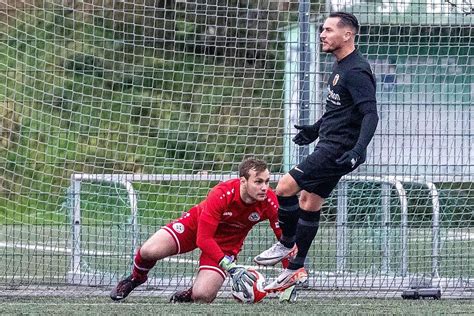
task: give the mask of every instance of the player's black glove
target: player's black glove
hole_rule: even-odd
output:
[[[294,125],[294,127],[298,130],[299,130],[298,134],[293,138],[293,142],[298,145],[302,146],[303,145],[307,145],[315,141],[319,136],[319,126],[313,125]]]
[[[353,169],[356,165],[361,159],[361,154],[359,154],[357,150],[352,149],[344,153],[341,157],[336,160],[336,163],[342,166],[349,166]]]

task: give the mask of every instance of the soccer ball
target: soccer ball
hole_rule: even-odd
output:
[[[243,291],[238,291],[232,287],[231,293],[234,298],[238,301],[242,303],[246,303],[250,304],[259,302],[268,294],[264,290],[265,284],[265,277],[261,273],[251,267],[246,270],[256,276],[256,281],[251,285],[245,284],[247,290],[251,297],[245,297]]]

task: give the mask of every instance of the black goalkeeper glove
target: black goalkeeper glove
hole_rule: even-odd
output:
[[[359,154],[357,150],[352,149],[344,153],[341,157],[336,160],[336,163],[342,166],[349,166],[353,169],[356,165],[361,159],[361,154]]]
[[[294,127],[298,130],[299,130],[298,134],[293,138],[293,142],[298,145],[302,146],[303,145],[307,145],[315,141],[319,136],[319,126],[315,126],[317,125],[315,124],[311,125],[294,125]]]

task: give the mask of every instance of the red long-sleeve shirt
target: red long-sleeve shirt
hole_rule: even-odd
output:
[[[281,231],[278,224],[278,202],[275,194],[270,188],[267,192],[267,197],[264,201],[260,201],[250,204],[245,204],[240,197],[240,179],[233,179],[222,183],[214,187],[209,193],[206,199],[189,210],[189,214],[193,219],[192,223],[197,227],[197,238],[196,243],[202,252],[218,262],[226,255],[231,255],[236,256],[240,250],[246,237],[253,226],[260,222],[268,219],[276,237],[279,239],[281,235]]]

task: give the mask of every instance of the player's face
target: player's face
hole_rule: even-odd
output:
[[[320,35],[321,43],[323,51],[329,53],[334,53],[343,48],[344,48],[352,36],[352,30],[348,27],[339,27],[338,23],[341,19],[337,17],[328,17],[325,21],[322,27],[322,31]]]
[[[249,179],[241,178],[242,189],[241,196],[245,203],[252,203],[258,201],[264,201],[267,197],[267,193],[269,186],[270,178],[270,174],[268,170],[258,173],[254,170],[249,170]]]

